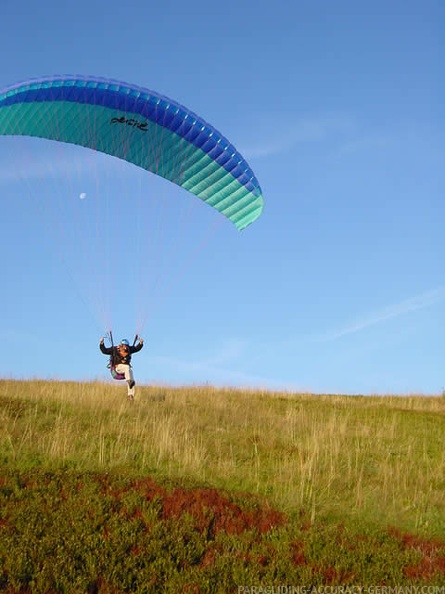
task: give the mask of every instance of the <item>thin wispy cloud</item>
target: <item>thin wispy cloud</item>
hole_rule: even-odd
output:
[[[325,342],[333,341],[342,337],[362,331],[368,328],[406,314],[429,307],[445,299],[445,287],[441,287],[404,300],[363,316],[334,331],[318,337],[318,341]]]
[[[347,140],[337,148],[337,154],[341,156],[345,155],[346,156],[357,153],[362,153],[367,151],[371,151],[373,152],[381,150],[387,146],[388,146],[389,142],[388,136],[375,134],[376,135],[370,134],[357,137],[357,138]]]
[[[268,379],[236,370],[248,350],[248,345],[243,341],[233,340],[224,343],[206,358],[200,358],[189,360],[182,358],[157,356],[152,359],[151,368],[159,366],[175,372],[180,372],[181,376],[192,377],[199,377],[201,382],[207,382],[217,385],[235,385],[238,387],[255,387],[278,386],[279,382]]]
[[[29,181],[40,179],[62,177],[81,173],[94,173],[97,167],[97,163],[94,163],[91,156],[78,154],[74,156],[72,154],[56,155],[50,153],[43,157],[36,152],[31,154],[29,153],[24,156],[17,153],[13,160],[10,158],[2,163],[0,167],[0,182],[6,183],[21,180]]]
[[[76,178],[87,175],[95,177],[99,174],[109,177],[116,175],[122,176],[127,173],[133,176],[140,169],[125,161],[95,150],[70,144],[46,141],[39,144],[35,138],[20,138],[6,139],[20,142],[7,142],[0,146],[0,183],[7,183],[21,180],[27,182],[39,179],[57,179]]]
[[[348,117],[341,114],[335,115],[307,117],[296,120],[283,118],[282,122],[278,125],[275,119],[265,118],[256,126],[255,132],[249,135],[254,139],[255,144],[240,147],[242,154],[247,158],[267,157],[287,151],[300,144],[320,142],[332,138],[342,138],[351,134],[355,128],[354,122]]]

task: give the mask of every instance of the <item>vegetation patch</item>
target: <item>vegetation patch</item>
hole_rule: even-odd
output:
[[[247,592],[332,585],[370,586],[445,585],[445,528],[442,436],[445,428],[445,399],[438,397],[356,397],[219,390],[208,387],[174,389],[140,386],[135,403],[129,403],[120,389],[101,383],[19,382],[4,380],[0,384],[0,590],[10,594],[161,592],[214,593]]]
[[[395,530],[358,532],[344,526],[310,524],[303,518],[297,522],[252,495],[231,495],[214,489],[165,486],[148,477],[130,480],[115,474],[75,473],[68,471],[51,472],[36,470],[18,474],[3,472],[0,482],[0,559],[1,563],[0,584],[1,590],[9,593],[88,592],[238,592],[240,586],[251,584],[266,586],[366,585],[445,584],[445,542],[437,539],[429,540]]]

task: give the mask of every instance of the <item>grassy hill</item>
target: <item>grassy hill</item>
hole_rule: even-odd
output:
[[[445,585],[445,398],[420,396],[353,396],[280,393],[219,389],[207,386],[180,388],[139,386],[135,402],[127,402],[123,384],[1,380],[0,385],[0,589],[9,592],[254,592],[321,585],[391,585],[418,584]]]

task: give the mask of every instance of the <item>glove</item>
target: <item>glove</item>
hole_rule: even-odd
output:
[[[100,345],[103,345],[104,344],[104,340],[103,336],[100,340]]]

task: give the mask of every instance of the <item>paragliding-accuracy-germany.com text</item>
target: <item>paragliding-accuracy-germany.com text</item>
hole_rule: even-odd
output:
[[[362,586],[355,585],[347,586],[257,586],[251,585],[249,586],[238,586],[237,594],[445,594],[445,586]]]

